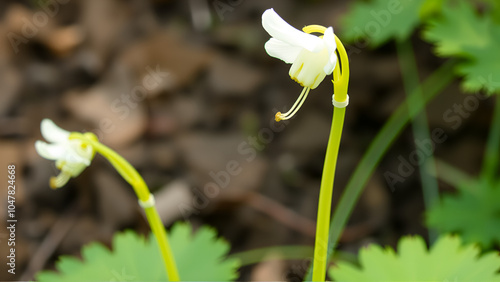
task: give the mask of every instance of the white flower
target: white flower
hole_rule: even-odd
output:
[[[272,37],[265,45],[265,49],[270,56],[280,59],[287,63],[292,64],[289,73],[290,77],[304,87],[302,92],[299,97],[289,111],[284,114],[278,112],[275,117],[277,121],[291,119],[300,108],[306,99],[310,89],[315,89],[324,79],[328,75],[332,74],[337,62],[336,47],[337,47],[332,27],[325,28],[321,27],[320,31],[324,31],[324,35],[320,37],[298,30],[288,24],[272,9],[267,9],[262,16],[262,24],[264,28]]]
[[[62,172],[56,177],[51,177],[50,182],[50,186],[53,188],[59,188],[65,185],[71,177],[76,177],[88,166],[89,166],[95,154],[94,149],[90,146],[85,144],[78,140],[72,140],[69,138],[71,133],[70,132],[60,128],[50,119],[44,119],[41,123],[41,130],[42,136],[51,144],[38,140],[35,144],[35,148],[39,155],[47,159],[56,161],[56,167]]]
[[[272,37],[265,45],[265,49],[270,56],[280,59],[287,63],[292,64],[289,73],[290,77],[305,87],[313,89],[317,87],[326,75],[330,75],[333,71],[337,62],[335,37],[331,26],[327,28],[322,38],[297,30],[286,22],[272,9],[267,9],[262,16],[262,24],[264,28]]]

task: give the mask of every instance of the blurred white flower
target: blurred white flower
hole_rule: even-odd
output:
[[[326,75],[330,75],[333,71],[337,62],[335,37],[332,26],[327,28],[322,38],[296,29],[283,20],[273,9],[267,9],[262,16],[262,24],[264,28],[272,37],[265,45],[265,49],[270,56],[280,59],[287,63],[292,64],[289,73],[290,77],[303,86],[313,89],[317,87]]]
[[[41,123],[41,131],[43,138],[52,143],[48,143],[38,140],[35,144],[35,148],[39,155],[47,159],[56,161],[56,167],[62,172],[56,177],[51,177],[50,182],[50,186],[53,188],[59,188],[65,185],[71,177],[76,177],[88,166],[89,166],[95,154],[95,152],[92,146],[85,144],[79,140],[72,140],[69,138],[71,133],[59,127],[50,119],[44,119]]]

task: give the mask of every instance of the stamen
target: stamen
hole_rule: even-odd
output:
[[[278,112],[275,116],[275,120],[278,122],[282,120],[287,120],[293,117],[304,103],[308,95],[310,88],[308,87],[304,87],[300,95],[289,111],[284,114],[280,112]]]
[[[68,182],[71,177],[71,175],[64,171],[61,171],[57,177],[51,177],[50,180],[50,187],[53,189],[61,188],[63,186]]]

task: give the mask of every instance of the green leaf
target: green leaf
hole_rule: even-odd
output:
[[[447,195],[443,196],[441,203],[437,204],[427,212],[427,224],[431,227],[435,228],[442,233],[454,232],[460,233],[465,242],[479,242],[483,248],[489,248],[500,243],[500,181],[493,186],[485,181],[478,182],[470,184],[463,184],[456,195]]]
[[[471,54],[471,59],[462,63],[457,66],[457,71],[465,77],[462,85],[467,92],[477,92],[483,89],[489,94],[500,93],[500,60],[497,55],[500,48],[500,32],[496,31],[497,35],[495,39],[495,43],[493,43],[484,48],[474,48],[470,47],[465,49]],[[500,28],[499,24],[496,28]]]
[[[427,1],[423,0],[374,0],[366,2],[355,1],[349,13],[343,19],[343,29],[342,38],[351,42],[362,39],[366,40],[367,44],[372,47],[376,47],[386,42],[391,39],[404,40],[408,38],[420,22],[419,13],[421,6]]]
[[[463,86],[466,91],[473,92],[484,90],[489,94],[500,93],[500,75],[497,73],[500,68],[500,60],[497,55],[500,45],[500,26],[493,21],[491,14],[478,15],[470,2],[461,0],[457,5],[446,5],[442,10],[442,16],[436,19],[430,21],[424,32],[424,38],[436,44],[436,53],[440,56],[448,57],[453,56],[463,57],[464,61],[456,67],[457,72],[464,76]]]
[[[497,272],[500,267],[500,257],[494,252],[479,257],[480,252],[479,248],[473,245],[462,246],[459,237],[447,235],[439,238],[431,249],[427,250],[424,240],[418,236],[406,236],[399,241],[397,254],[390,246],[384,249],[377,245],[371,245],[361,250],[359,254],[360,267],[344,262],[340,262],[329,270],[329,274],[337,281],[425,281],[468,281],[500,281],[500,276]]]
[[[491,22],[488,17],[479,18],[471,4],[461,1],[455,6],[445,5],[442,9],[442,16],[436,19],[430,20],[428,25],[423,34],[426,40],[436,43],[436,53],[440,56],[444,56],[467,55],[465,47],[472,47],[483,48],[488,45],[490,40],[489,31]]]
[[[38,281],[62,282],[67,281],[167,281],[163,261],[158,249],[156,240],[151,233],[148,240],[130,230],[115,235],[113,239],[113,251],[108,250],[102,243],[92,243],[82,248],[82,260],[73,257],[65,256],[60,257],[56,267],[59,272],[49,271],[42,271],[37,276]],[[229,281],[238,278],[237,270],[239,266],[239,261],[234,259],[225,259],[230,247],[226,241],[217,238],[216,230],[202,225],[193,236],[191,225],[184,223],[178,223],[173,226],[170,236],[170,241],[181,279],[185,281]]]

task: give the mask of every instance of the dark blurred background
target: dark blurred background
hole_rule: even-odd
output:
[[[277,245],[312,245],[314,241],[316,210],[323,163],[332,116],[331,96],[332,86],[328,78],[315,90],[295,117],[287,123],[274,123],[274,113],[290,108],[302,88],[288,77],[289,65],[268,56],[262,46],[270,38],[261,25],[261,14],[271,6],[288,22],[298,28],[308,24],[332,25],[341,38],[342,30],[340,20],[349,7],[349,1],[190,0],[186,1],[150,0],[41,0],[41,1],[0,1],[0,144],[2,191],[7,199],[7,164],[16,164],[17,267],[14,279],[2,270],[0,280],[31,279],[36,271],[53,268],[58,255],[78,255],[81,247],[94,240],[109,244],[114,232],[129,228],[148,234],[148,227],[131,188],[102,157],[98,156],[84,173],[59,190],[49,189],[49,178],[58,173],[54,163],[37,156],[33,143],[41,138],[39,126],[42,118],[49,118],[63,128],[73,131],[93,131],[102,142],[119,152],[137,168],[155,194],[162,219],[168,228],[176,220],[188,220],[195,226],[210,224],[232,244],[232,252]],[[365,150],[385,121],[405,98],[398,60],[393,42],[375,50],[350,47],[350,96],[336,176],[334,204]],[[407,128],[383,160],[368,184],[341,239],[340,250],[355,252],[368,242],[392,245],[404,234],[428,235],[422,220],[424,208],[418,170],[392,191],[383,176],[384,172],[397,170],[401,156],[406,159],[415,148],[411,128]],[[450,138],[436,148],[436,156],[474,175],[478,173],[491,115],[491,100],[482,101],[478,111],[472,112],[456,130],[443,120],[443,113],[466,98],[455,82],[429,106],[427,112],[431,129],[442,128]],[[308,260],[266,263],[242,267],[240,280],[296,280],[304,274]],[[432,55],[432,47],[414,35],[412,39],[422,79],[444,62]],[[6,268],[6,200],[1,200],[0,216],[2,229],[0,233],[2,269]],[[451,190],[446,184],[440,182],[440,189]]]

